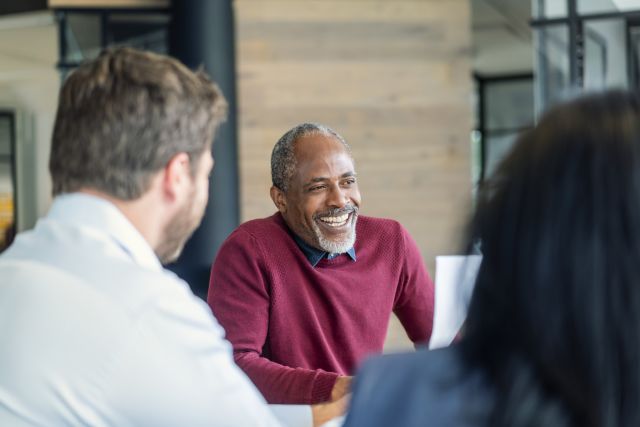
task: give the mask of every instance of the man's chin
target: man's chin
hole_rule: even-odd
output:
[[[177,261],[181,254],[184,248],[185,242],[182,242],[178,247],[170,251],[167,250],[162,253],[156,253],[162,265],[167,265]]]
[[[325,251],[331,253],[345,253],[352,248],[355,242],[355,231],[351,231],[345,238],[339,239],[331,239],[324,235],[320,236],[319,241],[319,246]]]

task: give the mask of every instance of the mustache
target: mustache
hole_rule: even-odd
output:
[[[357,206],[349,205],[344,206],[346,207],[340,208],[332,209],[322,212],[315,214],[313,218],[332,216],[337,216],[354,213],[357,216],[359,209]]]

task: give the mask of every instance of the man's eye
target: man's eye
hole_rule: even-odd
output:
[[[309,188],[308,191],[313,192],[322,190],[325,186],[321,185],[319,186],[314,186]]]

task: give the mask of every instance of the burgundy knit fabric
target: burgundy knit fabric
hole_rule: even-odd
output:
[[[344,254],[330,260],[322,259],[314,269],[297,245],[280,214],[269,217],[245,223],[232,233],[222,246],[213,266],[209,288],[208,302],[233,346],[235,359],[270,403],[289,403],[312,404],[328,400],[337,375],[352,375],[365,356],[382,351],[391,312],[395,311],[412,341],[427,342],[432,332],[434,293],[433,286],[415,242],[397,221],[359,216],[356,228],[356,262]]]

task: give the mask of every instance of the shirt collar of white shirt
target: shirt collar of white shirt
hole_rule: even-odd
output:
[[[162,266],[156,255],[148,243],[140,233],[118,208],[106,199],[84,193],[73,193],[56,196],[46,219],[75,226],[79,226],[107,236],[122,248],[132,259],[135,263],[142,267],[154,270],[161,270]]]

